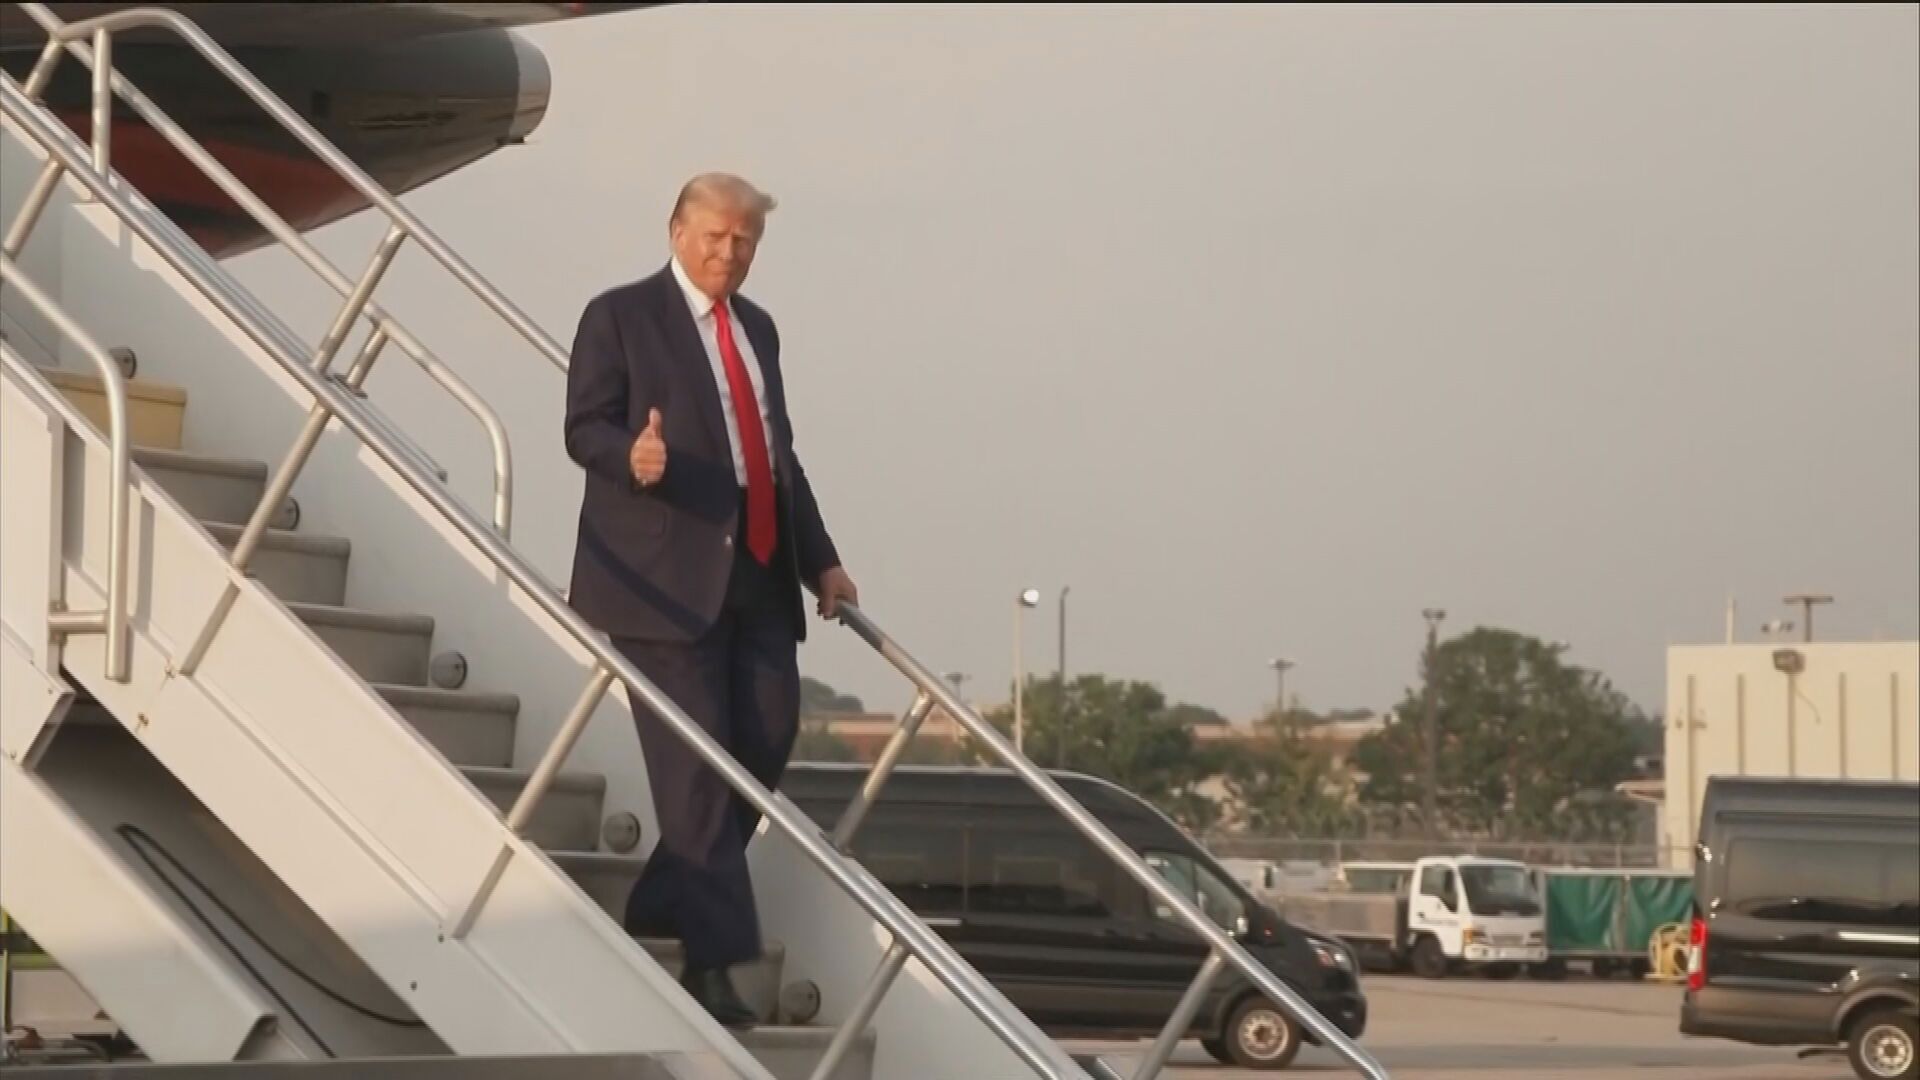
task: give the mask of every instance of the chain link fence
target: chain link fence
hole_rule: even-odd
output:
[[[1425,856],[1469,854],[1511,859],[1532,865],[1601,868],[1655,868],[1686,865],[1684,853],[1664,851],[1659,844],[1492,840],[1465,838],[1453,839],[1260,837],[1241,834],[1220,834],[1202,837],[1202,842],[1216,857],[1258,859],[1281,865],[1317,864],[1330,869],[1344,862],[1367,861],[1410,862]]]

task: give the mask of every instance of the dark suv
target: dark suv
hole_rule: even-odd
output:
[[[1856,1073],[1864,1080],[1910,1080],[1920,1074],[1916,1056],[1916,1022],[1920,1015],[1920,785],[1893,782],[1713,777],[1705,790],[1696,848],[1695,904],[1688,981],[1680,1018],[1681,1032],[1761,1044],[1845,1046]]]
[[[1033,1021],[1054,1037],[1130,1038],[1156,1035],[1172,1013],[1210,950],[1204,939],[1156,905],[1147,891],[1006,769],[904,766],[896,770],[854,839],[853,854]],[[1341,942],[1289,924],[1231,877],[1208,852],[1154,807],[1111,783],[1081,774],[1050,773],[1061,787],[1341,1031],[1357,1039],[1366,1026],[1367,1008],[1354,955]],[[1189,1030],[1219,1062],[1258,1068],[1283,1069],[1311,1036],[1230,967],[1217,980]],[[795,762],[780,788],[824,828],[831,828],[869,773],[866,767]]]

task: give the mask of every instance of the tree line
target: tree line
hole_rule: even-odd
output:
[[[1024,688],[1025,754],[1040,765],[1095,774],[1133,791],[1192,831],[1231,829],[1266,835],[1407,837],[1424,832],[1424,684],[1408,687],[1384,727],[1361,738],[1342,762],[1317,729],[1328,723],[1371,716],[1365,709],[1321,714],[1295,706],[1261,716],[1249,738],[1204,738],[1229,723],[1205,706],[1171,701],[1151,683],[1086,673],[1062,683],[1057,676],[1032,676]],[[1558,647],[1509,629],[1481,628],[1440,643],[1434,657],[1435,728],[1437,732],[1437,833],[1444,836],[1614,842],[1630,839],[1632,809],[1613,789],[1634,774],[1635,756],[1660,744],[1660,728],[1598,672],[1567,663]],[[917,738],[905,760],[933,764],[989,764],[983,747]],[[812,716],[864,711],[859,701],[810,678],[803,683],[803,712]],[[853,747],[811,724],[796,744],[795,759],[853,761]],[[999,705],[982,715],[1011,739],[1012,708]]]

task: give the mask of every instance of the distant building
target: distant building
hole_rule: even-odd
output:
[[[873,763],[899,726],[901,716],[887,713],[814,713],[802,717],[800,723],[802,732],[817,732],[833,736],[848,745],[859,762]],[[914,740],[914,746],[945,746],[958,748],[967,736],[966,730],[942,707],[936,705],[920,726]]]
[[[1659,833],[1668,865],[1691,868],[1693,838],[1708,777],[1722,775],[1920,780],[1920,641],[1884,643],[1773,643],[1679,646],[1668,648],[1665,781],[1622,784],[1624,792],[1661,806]]]

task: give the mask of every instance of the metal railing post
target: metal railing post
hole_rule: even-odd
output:
[[[103,632],[106,636],[106,677],[119,683],[128,681],[130,661],[129,599],[131,455],[125,379],[117,362],[7,256],[0,255],[0,281],[18,292],[63,335],[79,347],[98,371],[108,403],[110,452],[108,569],[106,608],[100,612],[49,612],[49,629],[67,633]]]
[[[45,89],[58,62],[65,53],[64,39],[51,34],[36,63],[22,86],[23,93],[31,100],[37,101]]]
[[[405,239],[405,235],[395,227],[390,227],[370,258],[368,266],[348,296],[316,351],[313,361],[316,370],[325,371],[367,304],[371,296]]]
[[[521,835],[614,679],[604,666],[597,666],[594,673],[505,819],[506,828],[516,836]],[[503,843],[479,886],[447,933],[454,940],[462,939],[468,934],[497,885],[512,857],[514,846]]]
[[[922,691],[895,729],[894,733],[876,761],[861,789],[856,794],[838,820],[832,838],[833,845],[843,852],[849,851],[853,837],[918,729],[933,707],[933,697]]]
[[[909,956],[908,950],[896,940],[888,949],[851,1010],[836,1032],[810,1076],[810,1080],[830,1080],[843,1059],[863,1033]]]
[[[1184,1038],[1213,984],[1226,966],[1226,959],[1218,950],[1210,952],[1171,1015],[1135,1072],[1133,1080],[1150,1080],[1158,1074],[1170,1059],[1179,1042]]]
[[[113,99],[112,80],[112,40],[110,31],[104,26],[93,32],[93,61],[91,108],[93,167],[96,173],[105,178],[111,174],[111,123]]]
[[[63,168],[57,159],[50,155],[13,222],[8,228],[4,241],[0,241],[0,253],[9,258],[17,257],[55,190]]]

